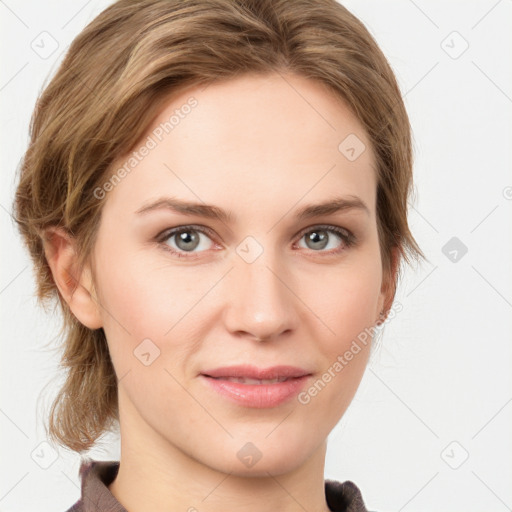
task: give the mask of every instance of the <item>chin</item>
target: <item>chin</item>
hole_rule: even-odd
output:
[[[225,443],[218,443],[216,451],[210,451],[208,461],[201,457],[205,464],[216,470],[231,474],[235,476],[268,477],[269,473],[276,476],[294,471],[309,459],[322,443],[322,439],[316,440],[302,436],[294,435],[283,429],[282,435],[275,435],[275,432],[268,435],[269,429],[263,429],[255,435],[239,435]]]

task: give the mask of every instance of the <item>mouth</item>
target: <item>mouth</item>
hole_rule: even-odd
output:
[[[242,365],[215,369],[202,372],[199,376],[207,385],[225,399],[242,406],[254,408],[271,408],[276,407],[287,402],[301,390],[312,373],[302,368],[287,366],[278,366],[261,369],[247,365]]]
[[[243,379],[257,381],[282,381],[291,378],[296,378],[311,374],[311,372],[303,368],[294,366],[285,365],[281,365],[264,368],[259,368],[252,365],[235,365],[237,366],[222,367],[206,370],[200,373],[206,376],[218,379]]]
[[[279,382],[283,382],[291,379],[295,377],[283,377],[271,379],[257,379],[245,377],[212,377],[208,375],[204,375],[207,377],[228,382],[235,382],[243,384],[252,385],[274,384]]]

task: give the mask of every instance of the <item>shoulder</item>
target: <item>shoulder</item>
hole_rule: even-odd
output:
[[[81,497],[79,500],[68,509],[64,512],[83,512],[83,502]]]
[[[81,481],[81,494],[79,499],[65,512],[99,512],[103,510],[108,510],[112,512],[127,512],[111,493],[108,487],[117,474],[119,467],[119,461],[100,461],[88,459],[82,459],[79,474]]]
[[[369,512],[366,507],[360,490],[354,482],[350,481],[340,482],[335,480],[327,479],[325,481],[325,491],[327,503],[332,512]]]

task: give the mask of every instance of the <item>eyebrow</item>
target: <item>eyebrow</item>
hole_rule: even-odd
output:
[[[216,206],[202,203],[196,203],[184,201],[176,198],[167,197],[163,197],[142,206],[135,213],[138,215],[144,215],[156,210],[170,210],[174,212],[186,215],[215,219],[225,223],[233,222],[234,218],[233,214]],[[336,198],[317,204],[310,204],[301,208],[296,212],[295,217],[299,220],[303,220],[333,214],[342,211],[361,211],[370,216],[370,211],[366,204],[357,196],[349,195],[350,196]]]

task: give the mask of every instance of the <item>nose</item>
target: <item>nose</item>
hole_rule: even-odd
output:
[[[270,250],[265,250],[256,260],[250,263],[236,256],[233,270],[226,276],[225,291],[228,295],[227,306],[224,312],[225,325],[229,332],[235,336],[263,341],[276,339],[297,329],[298,322],[300,317],[297,309],[299,301],[293,292],[293,279],[272,254]]]

